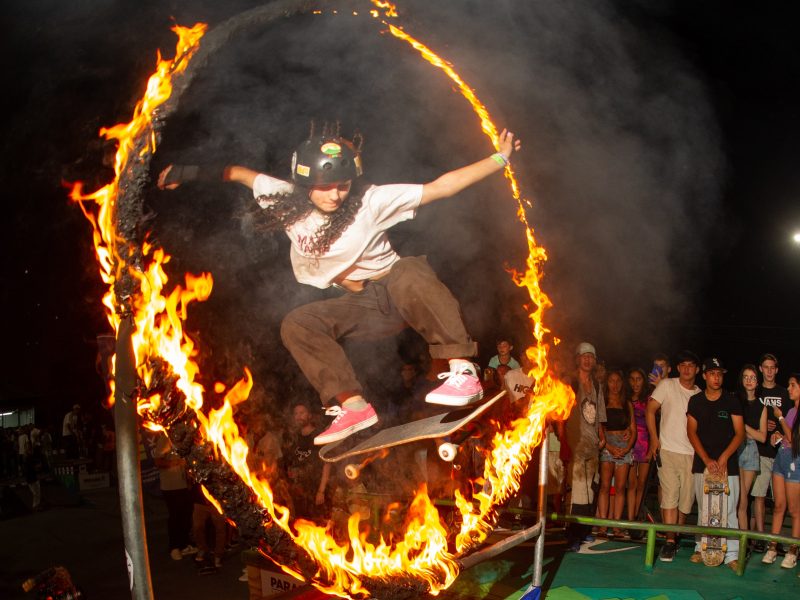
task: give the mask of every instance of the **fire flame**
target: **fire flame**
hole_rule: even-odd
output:
[[[150,141],[142,152],[156,152],[152,124],[156,109],[168,99],[172,91],[172,77],[184,71],[207,27],[200,23],[192,28],[173,27],[179,39],[174,60],[163,60],[159,55],[156,71],[149,80],[144,97],[137,105],[131,122],[100,131],[101,136],[118,141],[114,181],[96,192],[84,194],[80,182],[74,185],[70,195],[91,223],[101,278],[109,288],[103,299],[111,326],[117,331],[124,315],[130,313],[135,324],[133,340],[137,371],[144,390],[150,389],[156,361],[166,362],[198,425],[200,434],[253,492],[272,521],[290,535],[319,566],[312,583],[324,592],[344,597],[365,597],[370,594],[361,581],[364,576],[386,580],[402,575],[425,581],[434,594],[452,584],[459,572],[456,556],[484,540],[494,524],[497,506],[515,492],[535,446],[540,443],[548,415],[565,419],[574,401],[571,390],[553,377],[547,368],[547,329],[543,323],[544,311],[552,305],[539,285],[546,253],[536,242],[524,210],[531,204],[522,198],[511,166],[504,171],[519,207],[518,216],[525,227],[529,253],[526,272],[513,274],[516,284],[527,288],[534,308],[529,315],[536,343],[525,351],[534,366],[530,374],[535,382],[527,413],[503,430],[504,424],[498,424],[484,472],[485,490],[469,500],[456,493],[462,524],[455,540],[455,554],[449,550],[448,533],[425,489],[420,490],[410,505],[402,532],[387,540],[370,541],[359,527],[359,514],[352,515],[348,522],[348,540],[339,543],[328,529],[300,519],[291,522],[290,510],[276,502],[268,481],[251,472],[247,464],[248,447],[233,419],[233,406],[247,399],[253,382],[247,367],[243,378],[228,389],[220,408],[203,413],[203,388],[197,381],[196,345],[182,329],[190,302],[207,300],[213,285],[211,275],[185,276],[185,284],[167,292],[168,279],[164,267],[170,257],[161,249],[144,244],[140,252],[147,265],[137,269],[122,257],[131,256],[131,242],[117,236],[114,218],[120,178],[134,152],[135,142],[145,136]],[[482,129],[497,149],[498,132],[487,110],[450,64],[401,29],[384,22],[392,34],[415,48],[428,62],[447,73],[478,115]],[[147,427],[157,430],[170,426],[160,420],[161,396],[153,394],[140,397],[138,409]],[[124,273],[132,275],[139,284],[128,305],[120,306],[114,287]],[[397,15],[393,4],[372,0],[389,18]],[[304,576],[285,566],[287,572],[302,580]],[[215,390],[221,394],[227,386],[216,383]]]

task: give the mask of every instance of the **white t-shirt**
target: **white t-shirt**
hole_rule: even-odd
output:
[[[371,187],[365,192],[361,207],[356,214],[354,221],[323,256],[314,256],[309,250],[320,227],[325,224],[327,217],[315,209],[308,216],[285,228],[291,243],[291,261],[295,276],[298,282],[325,289],[346,272],[346,279],[357,281],[384,275],[400,257],[390,245],[386,231],[397,223],[414,218],[422,197],[422,184],[392,184]],[[292,184],[260,173],[254,180],[253,191],[255,198],[292,191]]]
[[[691,389],[686,389],[680,383],[678,378],[668,378],[661,380],[653,392],[651,397],[661,405],[661,417],[659,438],[661,447],[668,451],[685,455],[694,455],[694,450],[688,438],[687,429],[687,411],[689,398],[701,390],[695,384]]]

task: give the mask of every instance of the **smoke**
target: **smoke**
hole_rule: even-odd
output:
[[[439,42],[456,65],[465,67],[465,78],[485,94],[491,110],[524,138],[525,150],[516,160],[535,208],[528,215],[549,255],[544,286],[556,306],[546,318],[556,333],[571,342],[594,340],[601,356],[624,363],[647,359],[649,353],[682,345],[671,329],[696,311],[711,252],[721,244],[711,230],[720,223],[719,203],[724,165],[717,122],[702,77],[682,54],[681,47],[648,16],[632,7],[624,14],[613,3],[570,0],[566,2],[498,3],[466,2],[461,15],[441,3],[428,7],[425,24],[437,23]],[[510,218],[493,221],[493,234],[513,243],[521,236]]]
[[[718,210],[719,182],[723,167],[716,124],[704,85],[672,41],[643,16],[622,15],[609,3],[572,0],[556,3],[472,2],[408,4],[408,30],[448,58],[485,101],[500,127],[508,126],[524,140],[524,150],[514,161],[533,206],[528,216],[549,256],[544,287],[555,304],[546,321],[568,346],[584,338],[595,342],[602,357],[629,363],[681,343],[669,336],[670,326],[686,317],[697,300]],[[156,159],[157,169],[171,162],[240,164],[288,179],[292,148],[306,137],[310,120],[341,120],[344,134],[364,133],[366,174],[375,183],[428,181],[449,170],[486,156],[492,151],[467,103],[452,89],[452,83],[401,41],[378,33],[377,22],[371,18],[327,15],[290,18],[231,40],[185,94],[178,115],[170,121]],[[210,323],[211,337],[226,346],[247,335],[253,337],[262,371],[289,378],[304,393],[302,378],[276,336],[280,319],[290,308],[326,294],[296,283],[288,263],[288,244],[282,235],[266,235],[253,229],[250,191],[220,184],[188,185],[173,193],[153,192],[149,200],[158,214],[154,227],[169,252],[177,256],[176,270],[210,270],[215,278],[215,293],[196,318]],[[425,254],[460,301],[470,331],[481,343],[484,362],[492,353],[495,336],[510,333],[519,351],[530,341],[523,305],[528,298],[510,280],[506,267],[523,268],[527,249],[512,199],[500,176],[460,195],[422,209],[415,220],[396,227],[391,238],[401,254]],[[391,379],[399,366],[397,339],[347,345],[358,371],[369,382]]]

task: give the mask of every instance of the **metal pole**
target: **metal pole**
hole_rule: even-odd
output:
[[[133,319],[129,315],[120,322],[116,343],[115,388],[115,416],[118,480],[125,551],[132,600],[154,600],[149,566],[149,558],[147,549],[138,445],[138,421],[135,403],[132,397],[136,382],[135,360],[131,338],[134,328]]]
[[[538,496],[539,522],[542,530],[536,541],[533,570],[533,586],[539,588],[542,586],[542,576],[545,536],[547,501],[547,494],[546,494],[548,470],[548,453],[549,449],[548,436],[545,429],[545,434],[540,447],[539,476]]]

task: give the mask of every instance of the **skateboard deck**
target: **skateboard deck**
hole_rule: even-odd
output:
[[[728,496],[730,492],[726,475],[713,475],[706,469],[703,474],[704,478],[704,485],[702,501],[703,511],[700,525],[712,527],[727,527],[727,506]],[[708,566],[718,566],[723,562],[727,548],[727,538],[713,535],[702,535],[701,540],[701,553],[704,563]]]
[[[422,440],[444,438],[458,431],[483,414],[507,394],[504,390],[488,400],[463,407],[454,407],[447,412],[380,430],[370,437],[354,446],[347,443],[347,439],[325,445],[319,451],[320,458],[324,461],[332,463],[376,453],[382,450]],[[457,446],[443,442],[439,448],[439,455],[443,460],[452,461],[457,450]],[[349,478],[357,478],[360,465],[348,464],[344,471]]]

